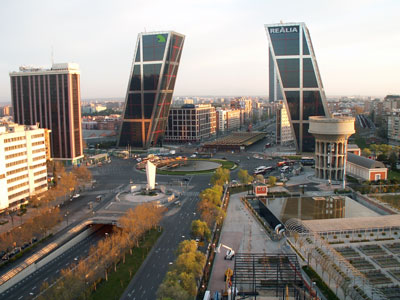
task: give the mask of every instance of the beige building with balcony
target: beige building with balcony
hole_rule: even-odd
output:
[[[327,180],[335,182],[343,180],[346,171],[345,169],[347,157],[347,148],[348,138],[355,133],[355,126],[354,128],[355,119],[351,117],[339,117],[329,118],[321,116],[313,116],[309,118],[310,123],[309,132],[315,136],[315,176],[319,179]]]
[[[13,123],[0,124],[0,211],[11,208],[18,208],[21,204],[25,203],[30,196],[43,192],[47,190],[47,168],[46,161],[47,157],[46,140],[46,129],[41,129],[36,125],[20,125]]]

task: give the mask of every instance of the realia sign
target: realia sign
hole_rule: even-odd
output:
[[[299,32],[298,26],[285,27],[284,26],[280,27],[276,27],[270,28],[269,29],[270,34],[274,34],[289,33],[298,33],[298,30]]]

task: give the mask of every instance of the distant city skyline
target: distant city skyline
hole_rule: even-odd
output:
[[[216,0],[192,1],[173,0],[144,2],[140,1],[60,1],[40,0],[32,2],[5,0],[0,5],[0,29],[2,40],[0,51],[0,102],[10,102],[11,98],[9,71],[17,71],[20,65],[51,67],[52,57],[55,63],[74,62],[80,64],[82,100],[101,98],[124,98],[126,91],[137,36],[140,32],[172,30],[186,34],[186,40],[174,96],[268,96],[268,43],[263,24],[280,22],[305,22],[313,38],[313,44],[327,97],[353,95],[383,97],[388,94],[400,94],[400,79],[396,72],[400,69],[400,61],[397,54],[400,44],[397,16],[400,6],[398,1],[355,0],[328,2],[311,1],[307,2],[288,1],[283,5],[278,5],[274,2],[257,0],[247,1]]]

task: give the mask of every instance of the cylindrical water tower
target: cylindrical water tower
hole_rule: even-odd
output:
[[[347,141],[350,136],[355,133],[355,129],[354,124],[356,120],[352,117],[337,117],[331,118],[320,116],[313,116],[309,118],[309,132],[315,136],[315,176],[320,179],[336,182],[341,181],[345,178],[345,168],[347,156]]]

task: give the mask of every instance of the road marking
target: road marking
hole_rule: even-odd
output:
[[[31,289],[33,290],[37,287],[35,286]]]
[[[47,276],[43,281],[45,281],[49,278]]]
[[[19,300],[23,298],[23,296],[21,296],[17,299]]]

